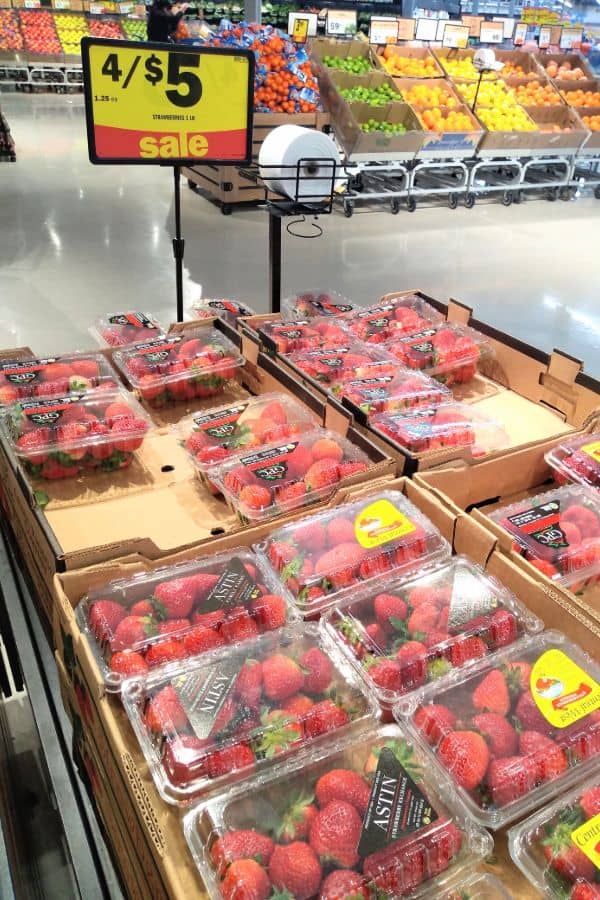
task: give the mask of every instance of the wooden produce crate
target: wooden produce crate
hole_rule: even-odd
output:
[[[388,45],[385,47],[379,47],[377,51],[377,56],[380,66],[384,69],[384,55],[388,54],[412,60],[423,60],[428,59],[432,60],[433,66],[431,74],[429,77],[438,78],[444,77],[444,73],[437,59],[430,49],[425,47],[409,47],[397,45]],[[423,75],[414,77],[425,77]]]
[[[588,131],[575,110],[563,104],[558,107],[526,107],[527,112],[534,122],[538,125],[539,131],[531,135],[535,147],[543,151],[544,155],[576,154],[588,136]],[[569,131],[554,131],[550,129],[556,125],[563,129],[569,127]]]

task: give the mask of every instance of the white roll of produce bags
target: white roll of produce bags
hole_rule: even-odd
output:
[[[293,200],[298,199],[309,203],[329,199],[333,187],[339,182],[340,170],[340,158],[338,150],[332,139],[324,133],[294,125],[283,125],[273,130],[263,142],[259,155],[259,166],[261,178],[269,189]]]

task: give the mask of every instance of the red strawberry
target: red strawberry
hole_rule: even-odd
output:
[[[89,625],[99,642],[110,640],[120,622],[127,616],[127,611],[121,604],[109,599],[96,600],[91,606],[88,619]]]
[[[176,692],[172,685],[168,685],[153,696],[148,703],[145,714],[146,726],[153,732],[166,734],[177,733],[186,729],[188,725],[187,716]]]
[[[513,756],[493,759],[490,764],[487,776],[487,786],[494,804],[498,807],[502,807],[527,794],[536,786],[536,765],[534,761],[522,756]]]
[[[330,519],[326,526],[327,540],[331,546],[333,546],[344,543],[350,543],[354,541],[355,535],[354,524],[348,520],[341,517]],[[316,541],[312,546],[321,546],[325,541]]]
[[[278,702],[294,695],[302,689],[304,682],[304,676],[300,667],[290,658],[282,654],[275,654],[264,661],[262,666],[263,680],[263,689],[266,696],[271,700]]]
[[[259,628],[263,631],[273,630],[281,627],[285,624],[287,617],[287,605],[284,599],[280,595],[270,594],[266,594],[261,596],[252,603],[252,615]]]
[[[343,800],[332,800],[323,808],[319,812],[312,823],[309,836],[310,845],[324,865],[333,864],[337,866],[350,868],[358,862],[359,858],[357,849],[362,829],[362,820],[354,806]]]
[[[249,639],[258,636],[259,632],[258,626],[254,620],[246,611],[244,607],[235,607],[229,612],[228,617],[221,627],[220,633],[225,639],[227,643],[235,643]]]
[[[299,481],[286,485],[284,485],[277,489],[275,496],[276,503],[284,509],[292,509],[303,504],[302,502],[306,495],[307,490],[306,486],[303,482]]]
[[[343,462],[339,464],[338,471],[340,480],[347,478],[364,471],[368,468],[367,464],[362,462]]]
[[[111,658],[110,665],[111,671],[119,673],[122,677],[126,678],[134,676],[145,676],[148,672],[148,666],[143,658],[140,654],[130,650],[114,653]]]
[[[192,614],[191,624],[213,629],[218,630],[225,620],[225,611],[221,609],[218,609],[210,612],[202,613],[197,611]]]
[[[483,712],[494,712],[504,716],[508,714],[511,704],[510,697],[506,680],[502,672],[498,669],[493,669],[486,675],[473,691],[472,698],[472,703],[474,708]]]
[[[495,713],[485,712],[474,717],[472,721],[473,726],[483,735],[487,742],[490,750],[490,754],[494,757],[509,757],[517,754],[518,735],[506,718]]]
[[[185,630],[190,627],[190,620],[186,618],[181,619],[175,619],[159,622],[157,630],[158,635],[163,636],[172,635]]]
[[[450,649],[450,658],[451,662],[454,667],[459,667],[471,660],[485,656],[488,652],[488,648],[484,641],[478,636],[469,636],[462,638],[461,636],[452,642]]]
[[[273,424],[286,424],[288,420],[283,404],[278,400],[272,400],[265,405],[261,410],[259,418],[264,419]]]
[[[577,722],[560,730],[560,741],[563,748],[568,751],[571,758],[578,761],[584,761],[600,753],[600,711],[596,710]]]
[[[65,371],[69,369],[75,374],[91,380],[98,377],[99,373],[99,367],[97,361],[92,359],[77,359],[71,361],[69,365],[57,364],[55,371],[59,367]],[[62,377],[55,374],[53,377]]]
[[[249,509],[257,511],[269,508],[272,504],[272,496],[271,492],[268,488],[258,485],[247,485],[240,490],[239,495],[239,501]]]
[[[271,882],[267,873],[255,859],[243,859],[235,862],[230,865],[220,886],[220,891],[224,900],[265,900],[271,892]]]
[[[432,587],[423,586],[412,588],[407,597],[408,602],[413,609],[415,609],[425,603],[435,603],[435,591]]]
[[[267,866],[271,858],[274,848],[273,840],[269,837],[251,829],[235,830],[227,832],[214,843],[210,851],[210,856],[215,869],[220,874],[224,873],[228,865],[240,859],[253,859],[261,865]]]
[[[308,491],[312,490],[317,491],[337,483],[340,480],[338,464],[332,459],[321,459],[311,465],[304,477],[304,482]]]
[[[253,767],[255,762],[255,757],[251,747],[247,744],[238,742],[234,744],[215,751],[207,756],[205,760],[205,768],[209,778],[216,778],[233,773],[240,770]]]
[[[336,705],[332,700],[328,699],[314,705],[308,712],[304,721],[305,733],[313,738],[348,724],[350,720],[348,715],[345,710]]]
[[[456,716],[449,708],[441,704],[429,704],[418,709],[414,717],[414,722],[423,734],[430,745],[437,746],[442,738],[451,732],[455,728],[456,722]]]
[[[536,763],[536,781],[544,781],[553,780],[561,775],[568,767],[568,762],[564,750],[548,737],[535,731],[525,731],[519,735],[519,754],[528,757]]]
[[[208,597],[210,593],[219,581],[219,575],[205,572],[201,572],[189,577],[194,590],[194,604],[202,604]]]
[[[148,429],[148,425],[144,420],[140,419],[118,419],[113,425],[111,429],[111,440],[115,449],[124,453],[132,453],[138,450],[142,446],[145,433]]]
[[[15,445],[20,454],[24,455],[30,463],[34,466],[42,465],[48,458],[47,448],[51,438],[51,433],[49,429],[40,428],[22,435],[18,439]]]
[[[110,644],[113,652],[121,650],[132,649],[145,642],[156,633],[156,624],[150,617],[128,616],[119,622],[116,628]]]
[[[305,695],[301,694],[297,694],[297,695],[289,699],[283,704],[282,708],[286,711],[300,718],[304,718],[305,714],[309,710],[315,705],[313,700]]]
[[[201,625],[196,625],[189,630],[183,637],[183,648],[187,656],[194,656],[216,648],[225,645],[226,641],[219,632],[212,628],[208,628]]]
[[[428,654],[427,649],[424,644],[418,641],[407,641],[397,651],[396,657],[400,664],[402,669],[402,684],[405,690],[413,689],[420,686],[426,682],[428,673],[427,664]]]
[[[294,561],[298,557],[298,552],[295,546],[289,543],[280,541],[275,541],[270,543],[268,551],[269,560],[278,572],[279,571]]]
[[[366,626],[365,631],[374,649],[382,653],[387,644],[387,640],[385,632],[378,623],[372,623]]]
[[[589,789],[582,794],[580,798],[579,803],[587,820],[600,813],[600,785]]]
[[[300,523],[294,526],[293,539],[295,544],[302,549],[309,550],[316,547],[323,547],[327,542],[327,533],[324,525],[316,520],[307,525]],[[289,561],[293,559],[297,552],[295,549]],[[349,539],[353,540],[353,532]]]
[[[319,647],[312,647],[300,657],[299,663],[304,673],[304,681],[303,690],[310,694],[319,694],[325,692],[330,685],[333,675],[333,667],[329,658]]]
[[[79,465],[67,466],[60,465],[55,459],[48,459],[44,464],[42,468],[41,475],[44,478],[50,480],[56,480],[64,478],[74,477],[79,474],[80,469]]]
[[[492,615],[489,621],[489,635],[494,648],[499,648],[513,643],[518,638],[518,633],[517,622],[514,615],[509,610],[503,609],[498,609]]]
[[[187,654],[184,646],[181,641],[173,639],[169,639],[160,642],[151,644],[146,653],[145,659],[149,667],[153,667],[166,664],[171,662],[185,658]]]
[[[369,883],[373,883],[377,891],[376,896],[395,897],[409,896],[423,881],[425,876],[424,859],[424,852],[414,841],[412,847],[405,838],[394,842],[382,849],[366,857],[363,863],[363,872]]]
[[[321,887],[319,895],[319,900],[359,900],[363,897],[367,900],[371,896],[371,892],[364,879],[359,873],[352,870],[344,869],[338,869],[330,873],[324,880]]]
[[[402,671],[399,661],[383,657],[373,657],[364,659],[364,664],[368,672],[369,678],[379,687],[383,689],[395,692],[400,690],[402,685]]]
[[[361,816],[364,816],[368,806],[371,789],[369,783],[356,772],[348,769],[333,769],[318,779],[315,788],[315,796],[319,807],[323,808],[335,800],[344,800],[353,805]]]
[[[311,795],[300,794],[292,799],[290,805],[286,811],[277,830],[277,839],[282,843],[290,843],[294,841],[307,840],[310,828],[318,812]]]
[[[455,731],[445,736],[440,743],[438,750],[438,759],[450,773],[456,782],[467,790],[473,790],[480,784],[485,775],[489,760],[489,752],[486,742],[480,734],[472,731]]]
[[[205,465],[212,465],[222,460],[226,459],[231,455],[231,451],[222,447],[215,446],[211,447],[203,447],[196,453],[196,457],[201,464]]]
[[[288,473],[291,479],[299,479],[304,478],[305,474],[310,468],[314,460],[310,449],[300,443],[287,459]]]
[[[289,844],[276,846],[272,855],[269,868],[269,875],[274,886],[281,891],[287,891],[296,900],[308,900],[318,893],[322,877],[322,869],[314,850],[306,843],[299,841],[295,841]]]
[[[407,625],[409,633],[414,636],[424,636],[434,629],[437,623],[439,612],[438,608],[432,603],[423,603],[410,614]]]
[[[520,697],[515,708],[514,714],[520,725],[522,731],[530,730],[539,732],[543,734],[548,735],[552,733],[552,727],[542,714],[536,704],[530,691],[526,690]]]
[[[576,846],[571,837],[573,826],[569,823],[561,823],[554,827],[553,831],[542,843],[543,853],[550,866],[560,875],[570,881],[583,880],[591,883],[595,881],[596,869],[592,861]]]
[[[262,692],[262,667],[261,663],[255,660],[247,660],[240,670],[235,685],[235,696],[252,709],[259,709],[260,703]]]
[[[355,543],[344,543],[323,554],[317,561],[314,568],[315,575],[328,578],[335,588],[345,587],[352,583],[360,564],[364,558],[365,551]]]
[[[574,884],[569,896],[569,900],[600,900],[600,885],[594,883],[592,884],[579,880]]]
[[[154,616],[154,608],[150,602],[151,601],[143,600],[139,601],[132,606],[129,611],[129,615],[138,616]]]
[[[344,454],[343,448],[334,439],[328,438],[320,438],[313,444],[311,449],[314,460],[317,461],[323,459],[330,459],[338,463],[342,461]]]
[[[270,759],[279,754],[286,752],[292,747],[302,742],[304,734],[303,726],[300,721],[289,713],[279,709],[274,709],[261,715],[262,736],[256,745],[256,752],[265,758]]]
[[[154,589],[154,599],[156,608],[162,618],[168,619],[188,617],[195,603],[196,591],[193,576],[177,578],[157,584]]]
[[[394,619],[400,620],[398,624],[403,625],[408,613],[408,607],[404,600],[395,594],[387,593],[381,593],[376,596],[373,602],[373,608],[375,616],[381,626],[386,632],[390,633],[395,630],[395,625],[389,620]]]

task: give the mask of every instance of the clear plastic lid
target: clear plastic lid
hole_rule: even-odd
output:
[[[600,488],[600,432],[594,432],[563,440],[545,455],[546,462],[554,471],[555,480],[560,483],[573,482],[590,486],[596,488]]]
[[[515,550],[519,552],[548,577],[568,587],[573,587],[576,583],[594,578],[600,573],[600,495],[597,490],[584,485],[564,485],[488,513],[489,517],[512,534],[515,540]]]
[[[388,725],[362,737],[339,742],[327,750],[315,752],[311,761],[301,760],[273,768],[265,778],[258,777],[194,808],[184,818],[185,835],[202,879],[211,898],[246,896],[251,883],[254,897],[286,896],[295,900],[314,898],[383,897],[430,897],[462,880],[494,847],[490,835],[470,819],[443,773],[432,772],[422,751],[409,743],[396,725]]]
[[[394,704],[400,697],[467,664],[515,641],[525,633],[542,631],[543,623],[523,606],[510,591],[464,557],[458,556],[436,570],[410,579],[400,577],[387,579],[381,585],[358,591],[349,602],[330,611],[323,621],[324,629],[337,639],[347,656],[368,680],[380,703],[388,707]]]
[[[98,391],[47,400],[41,399],[24,400],[5,410],[2,425],[14,452],[32,476],[53,479],[74,476],[85,470],[113,471],[126,468],[131,464],[134,452],[140,448],[146,435],[152,428],[151,420],[131,395],[122,390]]]
[[[450,555],[449,545],[429,520],[399,492],[382,491],[343,505],[317,513],[300,521],[287,524],[273,532],[258,550],[266,557],[304,615],[310,616],[332,606],[355,591],[359,585],[400,571],[431,566]]]
[[[335,347],[339,345],[348,343],[348,334],[340,320],[336,319],[316,317],[309,321],[284,322],[272,322],[263,324],[258,330],[268,350],[284,354],[288,354],[321,347]]]
[[[329,388],[338,390],[346,381],[378,376],[393,378],[398,370],[398,364],[392,356],[378,348],[360,342],[350,343],[346,334],[346,341],[331,348],[326,347],[294,353],[289,356],[289,362],[306,375]]]
[[[426,453],[450,448],[469,447],[472,457],[479,457],[507,446],[508,436],[502,426],[494,420],[476,411],[473,405],[452,401],[435,406],[424,406],[407,412],[378,414],[370,417],[370,425],[372,429],[390,439],[403,448],[413,453]]]
[[[0,361],[0,406],[10,405],[22,399],[62,397],[72,393],[79,394],[100,388],[105,389],[116,389],[118,385],[118,376],[104,356],[98,352],[76,353],[54,357]]]
[[[372,724],[378,716],[377,704],[366,696],[364,682],[353,672],[327,636],[320,634],[317,625],[306,625],[301,629],[284,629],[264,635],[219,655],[188,659],[146,679],[130,679],[123,685],[122,700],[161,796],[168,802],[184,805],[241,778],[260,773],[294,753],[307,755],[316,744]]]
[[[94,651],[107,691],[120,690],[123,679],[134,676],[143,677],[152,669],[244,641],[298,620],[298,616],[283,595],[282,588],[266,565],[253,553],[244,548],[236,548],[226,552],[112,582],[85,595],[77,606],[76,615],[80,629]]]
[[[446,892],[438,896],[438,900],[514,900],[514,895],[508,892],[500,880],[492,874],[475,873]]]
[[[278,441],[235,457],[209,469],[206,476],[223,493],[231,508],[243,522],[258,521],[277,515],[283,515],[295,509],[323,500],[334,492],[338,484],[347,478],[367,470],[370,464],[367,455],[350,441],[327,429],[314,428],[290,440]]]
[[[423,299],[415,295],[408,295],[362,309],[356,310],[344,318],[351,332],[361,340],[371,343],[383,343],[428,328],[431,324],[443,321],[443,316]]]
[[[575,644],[558,632],[549,631],[524,638],[400,700],[394,713],[429,752],[432,758],[450,774],[461,797],[476,820],[490,828],[497,829],[527,814],[569,788],[598,766],[600,747],[600,667]]]
[[[545,897],[561,900],[568,898],[590,900],[600,897],[600,769],[595,774],[572,790],[511,829],[508,834],[509,851],[514,862],[539,892]]]
[[[355,308],[345,297],[335,291],[315,290],[307,290],[284,298],[281,303],[282,315],[285,320],[289,321],[310,319],[314,317],[333,317],[350,312]]]
[[[219,461],[261,448],[275,441],[284,441],[297,436],[316,425],[316,420],[307,408],[289,395],[272,392],[197,412],[183,418],[176,427],[181,440],[195,465],[203,472]]]
[[[117,347],[154,339],[165,330],[162,325],[151,313],[136,311],[106,314],[97,318],[91,332],[101,346]]]
[[[162,335],[155,340],[137,344],[131,348],[116,351],[114,355],[115,363],[131,384],[150,405],[157,407],[170,403],[216,396],[222,392],[227,381],[234,378],[246,361],[233,344],[217,330],[207,326],[177,334]]]
[[[449,386],[469,382],[475,375],[481,358],[493,355],[492,345],[484,335],[467,326],[445,322],[441,324],[431,324],[409,335],[397,338],[385,345],[386,349],[408,368],[422,371]]]
[[[230,299],[201,299],[193,304],[191,310],[192,316],[199,319],[210,318],[217,316],[223,319],[231,325],[236,326],[238,318],[256,315],[256,311],[246,304],[236,300]]]
[[[411,371],[398,366],[395,375],[375,375],[369,378],[355,379],[345,383],[340,391],[342,402],[351,409],[359,409],[368,417],[377,414],[403,412],[420,407],[437,405],[452,397],[448,388],[423,373]]]

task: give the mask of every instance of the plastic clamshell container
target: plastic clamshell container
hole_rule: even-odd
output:
[[[406,412],[377,414],[370,417],[369,424],[372,429],[412,453],[425,453],[451,448],[468,447],[473,457],[480,457],[504,447],[508,445],[508,435],[499,423],[476,410],[472,404],[467,404],[456,401],[449,401],[437,405],[420,407]]]
[[[429,520],[399,492],[381,491],[350,503],[316,513],[298,522],[289,523],[274,531],[258,549],[268,561],[293,598],[295,604],[304,616],[313,616],[338,603],[363,584],[389,578],[395,574],[417,568],[421,571],[450,556],[450,546]]]
[[[378,376],[394,378],[398,370],[398,364],[391,354],[385,352],[378,348],[359,342],[348,342],[346,334],[346,341],[332,347],[324,347],[290,354],[288,358],[290,363],[303,374],[337,392],[346,381]]]
[[[412,578],[389,578],[376,587],[359,590],[348,603],[339,605],[328,613],[322,621],[323,629],[333,637],[351,662],[367,680],[381,705],[388,710],[402,696],[515,641],[524,634],[542,631],[543,623],[520,603],[510,591],[464,557],[458,556],[429,573]]]
[[[216,396],[222,392],[227,381],[234,379],[245,361],[233,344],[219,332],[209,327],[200,327],[196,330],[190,329],[183,333],[162,335],[155,340],[137,344],[130,348],[116,351],[114,357],[116,365],[131,384],[152,407],[161,407],[167,404]]]
[[[443,321],[443,316],[423,299],[415,295],[408,295],[355,311],[345,317],[346,324],[351,332],[358,338],[369,343],[381,343],[395,340],[399,337],[427,328],[432,324]]]
[[[164,332],[164,326],[150,313],[138,311],[128,311],[108,314],[98,317],[95,322],[94,326],[90,331],[101,347],[115,347],[124,346],[153,339]]]
[[[217,487],[242,522],[256,522],[322,501],[332,494],[340,482],[346,478],[367,470],[370,463],[368,456],[353,443],[332,431],[316,427],[290,440],[275,442],[226,461],[209,469],[207,473],[208,480]]]
[[[235,327],[239,318],[243,317],[256,315],[256,311],[246,304],[236,300],[235,299],[203,299],[198,301],[192,305],[191,313],[194,318],[203,319],[217,316],[223,319],[229,324]]]
[[[118,388],[119,380],[117,374],[103,355],[98,352],[83,352],[51,357],[0,361],[0,406],[10,405],[22,399],[63,397],[71,393],[79,394],[100,388]]]
[[[513,861],[539,892],[545,897],[562,900],[566,897],[596,898],[600,893],[600,856],[598,849],[600,822],[600,767],[597,767],[594,775],[569,792],[512,828],[508,833],[509,852]]]
[[[315,624],[298,628],[283,629],[263,635],[212,659],[211,655],[183,661],[145,679],[130,679],[123,684],[122,700],[161,797],[168,802],[184,806],[206,794],[225,789],[232,781],[258,774],[291,754],[310,755],[313,746],[350,731],[372,727],[380,714],[376,703],[326,635],[321,634]],[[163,703],[169,712],[163,716]]]
[[[183,418],[175,428],[192,461],[202,475],[218,461],[252,451],[276,440],[288,440],[316,425],[316,419],[307,408],[289,395],[272,392],[197,412]]]
[[[376,375],[362,379],[354,379],[344,384],[340,390],[341,402],[352,410],[358,409],[367,417],[383,413],[398,413],[425,406],[437,405],[451,398],[451,391],[439,382],[420,372],[411,371],[398,365],[395,375]]]
[[[298,622],[298,617],[272,573],[256,555],[245,548],[236,548],[223,553],[118,580],[85,595],[77,606],[76,616],[80,629],[92,648],[107,691],[119,691],[125,678],[145,675],[152,669],[257,637],[260,633]]]
[[[348,342],[348,334],[340,319],[322,318],[316,317],[310,320],[304,320],[292,322],[272,322],[264,323],[258,330],[266,349],[272,352],[288,354],[321,347],[335,347]]]
[[[476,873],[442,894],[435,895],[440,900],[514,900],[514,895],[508,892],[500,880],[492,874]]]
[[[600,431],[563,440],[553,448],[545,454],[545,460],[553,470],[555,479],[560,484],[572,482],[587,485],[596,489],[600,488]]]
[[[337,292],[324,290],[308,290],[285,297],[281,302],[282,318],[286,321],[306,320],[316,317],[335,317],[352,311],[355,307],[346,298]]]
[[[238,870],[231,862],[240,830],[249,833],[264,866],[255,870],[267,895],[275,888],[286,891],[291,898],[342,897],[364,892],[365,896],[430,897],[462,880],[493,849],[492,837],[472,821],[443,773],[433,772],[420,749],[410,744],[396,725],[387,725],[359,738],[341,740],[315,752],[311,760],[294,760],[272,768],[264,778],[257,777],[191,809],[184,818],[184,833],[201,877],[211,898],[236,896]],[[379,798],[402,810],[402,814],[384,821],[374,813]],[[328,857],[348,871],[342,876],[321,861]],[[278,832],[287,840],[292,837],[291,845],[279,841]],[[302,823],[302,815],[311,823],[308,829]]]
[[[483,358],[493,355],[493,349],[489,340],[482,334],[467,326],[448,322],[438,324],[432,323],[413,333],[397,338],[384,345],[403,365],[411,369],[420,370],[449,386],[468,382],[475,376],[479,363]]]
[[[538,635],[524,637],[514,643],[399,700],[394,715],[431,756],[432,762],[443,766],[453,779],[457,791],[476,820],[487,827],[497,829],[533,811],[587,776],[600,760],[600,667],[580,648],[561,633],[548,631]]]
[[[24,400],[4,410],[2,425],[15,454],[31,476],[52,479],[75,476],[86,470],[109,472],[126,468],[131,464],[134,453],[141,447],[145,437],[153,428],[150,418],[132,396],[123,390],[76,393],[61,398]]]
[[[489,517],[508,531],[515,539],[515,549],[523,555],[549,578],[570,588],[582,587],[597,579],[600,572],[600,495],[597,490],[583,485],[566,485],[522,500],[489,513]]]

